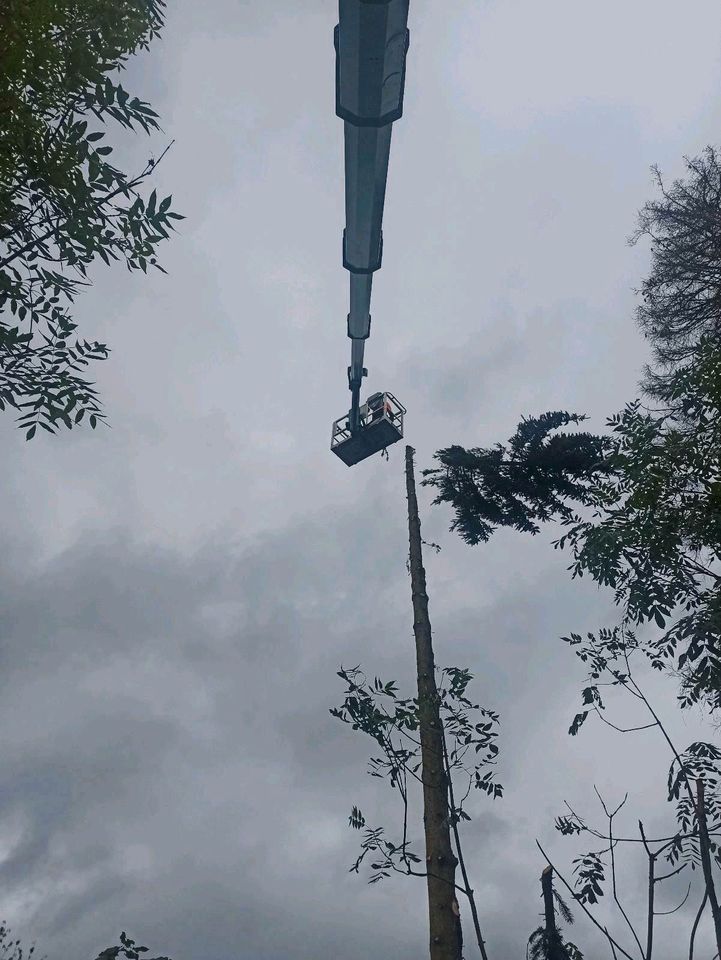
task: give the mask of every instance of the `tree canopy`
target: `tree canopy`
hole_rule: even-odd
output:
[[[721,554],[721,295],[721,168],[717,154],[710,148],[699,158],[686,161],[687,176],[666,189],[656,173],[662,196],[642,209],[634,241],[647,236],[651,245],[651,272],[643,286],[638,321],[653,347],[654,361],[646,370],[641,395],[607,420],[607,434],[567,433],[559,430],[586,417],[561,411],[524,419],[509,442],[488,449],[453,446],[435,452],[437,467],[424,471],[424,483],[437,489],[436,503],[448,503],[455,511],[452,526],[469,545],[486,541],[500,525],[536,534],[540,523],[556,519],[566,528],[553,546],[572,550],[572,576],[590,575],[598,583],[612,588],[626,624],[654,622],[662,632],[643,645],[654,667],[670,669],[681,677],[680,698],[683,706],[702,701],[713,710],[721,706],[721,574],[718,561]]]
[[[154,190],[146,200],[139,191],[158,161],[150,158],[135,174],[126,174],[108,160],[113,148],[105,140],[108,121],[128,130],[158,131],[158,116],[145,101],[125,90],[117,76],[131,56],[147,47],[163,26],[164,0],[7,0],[0,11],[0,146],[0,410],[14,408],[29,440],[40,426],[52,433],[60,423],[71,429],[87,415],[92,427],[104,416],[95,386],[86,373],[90,362],[108,357],[107,345],[78,338],[70,310],[78,293],[90,283],[88,269],[95,259],[124,261],[129,270],[162,269],[156,259],[156,245],[168,236],[175,218],[170,197],[160,200]]]

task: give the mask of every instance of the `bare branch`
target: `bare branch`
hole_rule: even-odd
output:
[[[600,712],[596,706],[595,711],[601,720],[607,725],[611,727],[615,730],[622,733],[626,733],[640,731],[653,728],[658,725],[654,722],[648,724],[624,728],[618,726],[604,717],[601,711]]]
[[[608,818],[609,828],[609,839],[611,863],[611,872],[613,897],[615,902],[635,940],[643,960],[645,956],[644,951],[639,938],[631,921],[622,905],[618,896],[617,887],[615,859],[615,848],[616,844],[613,838],[613,819],[626,802],[628,798],[628,793],[613,812],[609,812],[603,799],[594,784],[594,789],[599,799]]]
[[[660,876],[656,878],[656,882],[660,882],[682,872],[689,864],[685,863],[680,866],[674,870],[664,875]]]

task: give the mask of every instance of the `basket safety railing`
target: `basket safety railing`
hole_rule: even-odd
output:
[[[407,409],[389,392],[384,392],[380,401],[375,405],[374,409],[370,409],[367,403],[363,404],[360,409],[361,419],[361,431],[382,420],[388,420],[403,436],[403,419]],[[351,438],[349,414],[346,414],[333,423],[331,445],[331,449]]]

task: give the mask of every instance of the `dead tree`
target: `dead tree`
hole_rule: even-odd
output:
[[[406,486],[408,503],[409,555],[416,651],[420,742],[421,746],[427,884],[429,911],[431,960],[462,960],[462,941],[459,906],[456,896],[455,877],[457,861],[452,849],[449,810],[448,784],[445,770],[443,729],[440,716],[425,573],[422,556],[422,544],[414,475],[413,448],[406,446]]]
[[[542,872],[541,881],[544,904],[545,933],[546,937],[548,960],[568,960],[566,952],[563,948],[556,925],[553,891],[553,868],[548,865]]]
[[[541,877],[542,896],[544,903],[544,924],[536,929],[530,936],[527,947],[527,960],[583,960],[583,955],[575,944],[570,942],[566,943],[557,925],[556,918],[556,904],[565,922],[572,924],[574,919],[568,906],[553,885],[553,867],[549,864],[543,871]]]

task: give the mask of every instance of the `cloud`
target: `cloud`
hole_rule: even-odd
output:
[[[463,95],[463,109],[517,130],[526,130],[555,112],[606,105],[621,111],[633,111],[639,123],[664,133],[689,116],[689,110],[712,94],[719,68],[718,47],[708,34],[699,34],[699,22],[721,26],[718,8],[708,1],[695,6],[692,17],[679,17],[675,3],[643,0],[631,6],[617,0],[598,8],[565,0],[556,0],[542,6],[523,0],[481,4],[449,22],[443,54],[453,81],[454,92]]]
[[[96,372],[113,428],[26,442],[5,417],[0,529],[0,727],[3,731],[0,860],[4,913],[17,931],[51,957],[93,957],[123,929],[174,960],[387,955],[409,960],[427,948],[424,885],[399,878],[372,888],[349,872],[358,839],[345,823],[354,802],[376,823],[397,823],[396,798],[363,773],[369,747],[326,713],[343,696],[336,669],[358,663],[413,690],[413,654],[401,446],[350,471],[329,453],[331,423],[347,406],[347,276],[341,268],[342,126],[333,113],[333,28],[337,11],[320,0],[306,5],[177,4],[162,43],[130,67],[128,86],[157,105],[175,145],[155,177],[188,217],[163,255],[170,275],[142,278],[102,269],[77,311],[83,336],[109,340],[113,357]],[[683,20],[671,3],[605,6],[462,3],[454,8],[413,0],[406,114],[394,132],[384,229],[384,265],[375,281],[367,389],[391,388],[409,408],[406,429],[421,471],[437,448],[455,442],[486,446],[510,437],[520,416],[558,407],[592,413],[594,428],[633,394],[646,349],[631,320],[647,252],[625,246],[638,208],[651,194],[648,166],[657,161],[671,177],[681,171],[681,157],[717,136],[718,10],[704,2]],[[594,629],[614,617],[610,599],[589,584],[571,583],[547,531],[533,540],[504,532],[485,548],[469,549],[447,533],[449,516],[421,492],[424,537],[444,547],[426,557],[438,662],[470,667],[479,701],[501,712],[503,801],[475,805],[467,853],[488,937],[498,956],[520,956],[539,910],[537,835],[568,865],[571,850],[551,830],[565,799],[591,809],[593,781],[609,792],[628,782],[636,811],[663,825],[664,754],[652,746],[612,742],[600,728],[566,737],[582,676],[558,638],[570,629]],[[125,145],[129,168],[147,158],[148,142],[140,138]],[[659,946],[659,960],[679,955],[671,934]],[[673,694],[658,688],[659,703],[675,718]],[[695,731],[687,717],[674,728],[681,742]],[[573,935],[597,950],[581,920]]]

